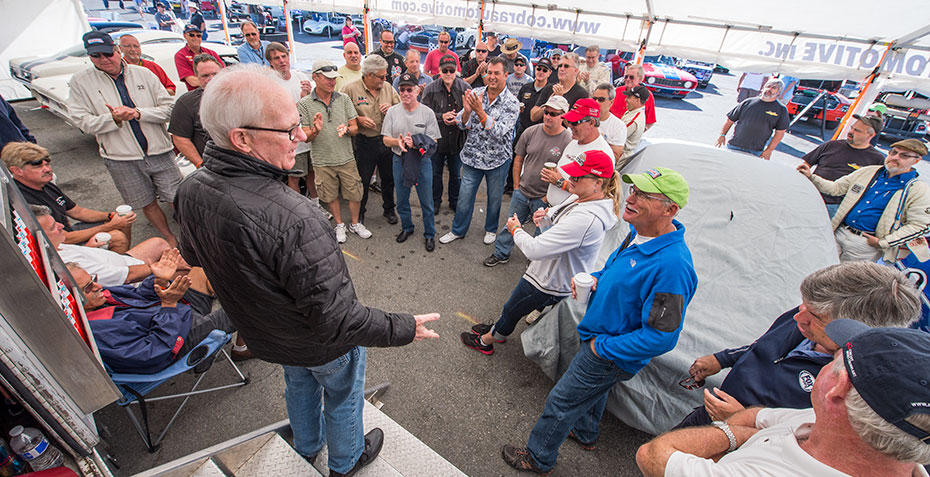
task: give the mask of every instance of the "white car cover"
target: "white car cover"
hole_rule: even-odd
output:
[[[699,281],[697,292],[687,309],[684,327],[675,349],[654,359],[636,377],[613,387],[607,409],[631,427],[655,434],[668,430],[703,401],[702,389],[687,390],[678,385],[695,358],[724,349],[753,343],[779,315],[800,303],[799,284],[811,272],[839,262],[827,212],[820,195],[811,183],[790,166],[723,149],[689,143],[661,142],[649,145],[635,155],[623,171],[634,174],[661,165],[678,171],[690,182],[690,200],[677,219],[686,226],[685,240],[691,251]],[[585,311],[573,299],[565,299],[546,313],[521,335],[525,355],[539,365],[554,380],[564,372],[579,347],[576,326]],[[628,233],[628,225],[622,221],[606,236],[597,264],[599,269]],[[720,384],[727,370],[707,380],[706,389]],[[624,183],[624,198],[630,188]]]

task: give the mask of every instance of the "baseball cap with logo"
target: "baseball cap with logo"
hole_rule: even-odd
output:
[[[338,73],[338,69],[333,62],[325,59],[321,59],[314,62],[311,71],[313,75],[318,73],[324,76],[324,77],[332,79],[341,77],[342,76]]]
[[[635,96],[641,100],[645,104],[649,97],[649,92],[647,88],[641,85],[639,85],[632,88],[625,89],[622,93],[626,96]]]
[[[440,69],[446,66],[450,66],[457,67],[456,58],[451,55],[444,55],[440,58],[439,65]]]
[[[84,47],[88,54],[95,54],[104,53],[108,54],[113,53],[115,46],[112,37],[108,34],[101,31],[94,30],[84,34],[82,38]]]
[[[679,172],[663,167],[657,167],[638,174],[622,174],[622,180],[626,183],[631,183],[637,187],[641,191],[649,193],[661,193],[677,204],[680,208],[684,208],[688,202],[689,194],[689,187],[687,182]]]
[[[543,107],[549,107],[563,112],[564,113],[568,112],[570,108],[569,107],[568,102],[563,96],[559,95],[551,95]]]
[[[578,100],[577,100],[570,111],[562,116],[563,119],[570,122],[577,122],[587,117],[598,118],[600,117],[600,108],[597,102],[590,98],[583,98]]]
[[[405,73],[400,76],[398,82],[398,86],[418,86],[418,81],[416,77],[409,73]]]
[[[925,143],[917,139],[909,138],[894,143],[890,146],[893,148],[895,147],[908,150],[922,156],[928,155],[928,149]]]
[[[876,134],[880,133],[883,127],[883,122],[880,118],[873,116],[866,116],[855,114],[853,116],[856,120],[860,120],[867,124],[874,130]]]
[[[589,150],[578,155],[573,160],[561,166],[561,169],[571,177],[580,177],[591,174],[604,178],[608,178],[612,176],[614,172],[613,160],[604,152],[600,150]]]
[[[550,59],[545,57],[539,59],[536,64],[536,68],[539,68],[541,66],[550,70],[550,71],[554,70],[553,64],[552,63]]]
[[[855,389],[874,412],[893,425],[930,445],[930,429],[915,425],[911,418],[916,414],[930,414],[930,334],[920,330],[900,328],[871,328],[863,322],[847,319],[835,319],[826,325],[825,333],[841,349],[846,370]]]
[[[187,24],[184,29],[183,32],[185,34],[192,32],[197,32],[199,33],[203,31],[195,24]]]

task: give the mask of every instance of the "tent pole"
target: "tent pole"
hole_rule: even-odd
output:
[[[485,7],[486,3],[485,0],[481,0],[478,26],[477,31],[477,38],[476,42],[482,41],[482,38],[484,26],[483,23]]]
[[[289,9],[287,0],[283,0],[283,8],[286,24],[286,31],[289,48],[291,59],[292,64],[296,62],[296,44],[294,38]]]
[[[220,10],[220,15],[224,32],[225,38],[225,44],[229,46],[231,42],[228,23],[227,20],[225,0],[221,0],[217,3]]]
[[[881,59],[878,64],[864,81],[864,85],[860,87],[859,93],[853,103],[848,109],[846,113],[837,127],[832,138],[833,140],[837,139],[846,128],[849,118],[854,114],[858,114],[857,110],[863,97],[865,97],[872,83],[877,77],[891,50],[893,43],[888,43]],[[824,110],[824,120],[826,113]]]
[[[373,51],[373,38],[371,32],[371,25],[369,17],[369,9],[368,2],[369,1],[365,0],[363,7],[363,25],[365,29],[365,33],[363,41],[363,55],[367,55],[369,51]]]

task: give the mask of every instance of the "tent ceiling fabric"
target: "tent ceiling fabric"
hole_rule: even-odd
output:
[[[690,0],[652,0],[648,2],[656,21],[649,32],[647,0],[575,0],[567,6],[524,0],[500,0],[486,2],[484,29],[508,34],[583,45],[597,44],[603,48],[634,50],[648,35],[647,54],[666,54],[717,63],[742,71],[780,72],[805,78],[862,80],[880,61],[888,42],[919,32],[911,48],[891,52],[885,72],[889,74],[887,88],[916,89],[930,94],[930,35],[922,35],[930,30],[930,8],[925,0],[894,0],[884,11],[891,9],[897,14],[894,18],[872,16],[876,4],[862,0],[818,2],[790,0],[764,7],[735,0],[696,3]],[[477,27],[481,0],[368,0],[372,18],[385,18],[396,22],[433,23],[454,27]],[[360,0],[313,1],[300,0],[287,3],[292,8],[322,11],[361,12],[365,4]]]

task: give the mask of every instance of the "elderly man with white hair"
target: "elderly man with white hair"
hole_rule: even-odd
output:
[[[728,149],[743,152],[769,160],[773,152],[783,137],[789,124],[788,112],[785,106],[776,100],[784,86],[780,79],[772,79],[765,83],[760,96],[744,100],[729,112],[715,145],[719,147],[726,145]],[[735,131],[728,144],[726,138],[728,131],[736,123]]]
[[[378,428],[363,436],[362,415],[366,355],[365,346],[401,346],[420,339],[439,337],[424,324],[439,318],[437,313],[415,316],[403,313],[388,313],[361,305],[329,222],[309,200],[286,186],[284,179],[294,165],[297,143],[307,140],[294,99],[275,79],[274,71],[244,64],[218,74],[205,90],[201,103],[201,120],[213,140],[206,148],[204,166],[188,176],[179,189],[176,201],[177,217],[182,229],[180,249],[187,262],[203,267],[228,315],[256,358],[283,365],[287,385],[285,397],[296,450],[311,462],[327,443],[329,476],[352,475],[375,459],[383,443],[383,433]]]

